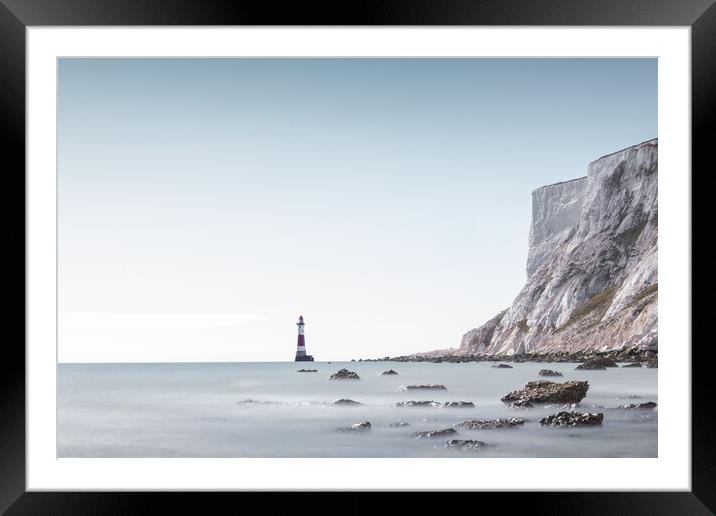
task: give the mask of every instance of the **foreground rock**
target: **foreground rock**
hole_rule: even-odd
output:
[[[596,425],[601,425],[604,417],[603,413],[586,413],[562,411],[546,417],[540,420],[540,424],[545,426],[562,427],[591,426]]]
[[[380,374],[382,375],[398,375],[398,374],[395,370],[391,369],[386,371],[385,371]]]
[[[620,406],[619,408],[628,409],[635,409],[652,410],[656,408],[657,407],[657,403],[653,402],[643,402],[645,403],[633,404],[628,404]]]
[[[359,380],[360,378],[358,374],[354,372],[350,371],[346,369],[341,369],[329,377],[331,380],[340,379],[352,379]]]
[[[618,365],[614,359],[607,357],[594,357],[577,366],[576,369],[589,370],[604,370],[611,367],[618,367]]]
[[[500,419],[484,420],[467,420],[457,425],[463,428],[472,430],[483,429],[511,428],[520,425],[524,424],[526,420],[523,418],[498,418]]]
[[[318,372],[318,370],[316,369],[300,369],[296,371],[300,373],[309,373]]]
[[[484,442],[476,440],[466,440],[450,439],[445,445],[446,448],[466,450],[473,450],[481,448],[487,445]]]
[[[437,438],[444,437],[457,434],[458,433],[455,429],[451,428],[447,428],[442,430],[416,432],[414,435],[416,439],[427,438]]]
[[[642,364],[638,362],[634,362],[634,363],[625,364],[625,365],[621,367],[625,368],[642,368]]]
[[[342,432],[363,432],[371,430],[371,422],[362,422],[360,423],[356,423],[350,426],[338,428],[337,431]]]
[[[512,392],[504,396],[501,401],[514,404],[521,403],[578,403],[585,397],[589,387],[588,382],[584,381],[570,381],[561,383],[545,380],[530,381],[521,389]]]
[[[539,376],[550,377],[559,377],[564,376],[560,372],[552,370],[546,369],[541,369],[538,374]]]
[[[513,366],[507,364],[501,363],[497,364],[493,364],[492,367],[495,368],[505,369],[508,368],[513,368]]]
[[[401,388],[406,391],[415,390],[447,390],[446,385],[436,384],[426,384],[422,385],[406,385]]]
[[[351,399],[340,399],[335,401],[334,400],[334,405],[351,406],[361,405],[361,403]]]

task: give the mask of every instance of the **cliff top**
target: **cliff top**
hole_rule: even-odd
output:
[[[658,145],[658,138],[652,138],[654,139],[647,140],[631,146],[621,149],[611,153],[606,154],[589,163],[590,165],[610,156],[612,156],[621,152],[638,147],[645,145]]]
[[[587,178],[587,176],[584,176],[572,179],[549,184],[548,185],[544,185],[533,190],[533,193],[545,188],[547,188],[559,185],[573,182],[583,180]]]

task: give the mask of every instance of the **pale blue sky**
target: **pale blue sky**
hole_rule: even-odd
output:
[[[532,190],[540,186],[585,175],[587,164],[602,155],[657,136],[657,61],[653,59],[60,59],[59,66],[58,133],[60,361],[291,360],[295,349],[296,318],[305,315],[307,351],[324,360],[385,356],[457,346],[461,335],[509,305],[524,283]]]

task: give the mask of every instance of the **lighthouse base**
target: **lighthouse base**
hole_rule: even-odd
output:
[[[314,360],[313,356],[309,355],[299,355],[297,354],[295,358],[295,362],[309,361],[313,362]]]

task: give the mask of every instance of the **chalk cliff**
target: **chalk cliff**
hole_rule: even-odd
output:
[[[481,326],[466,333],[459,348],[460,353],[510,354],[561,351],[610,350],[633,345],[653,349],[657,349],[657,245],[658,223],[657,188],[658,141],[654,139],[600,158],[589,165],[586,177],[539,188],[532,194],[532,223],[530,229],[526,284],[511,306]]]

